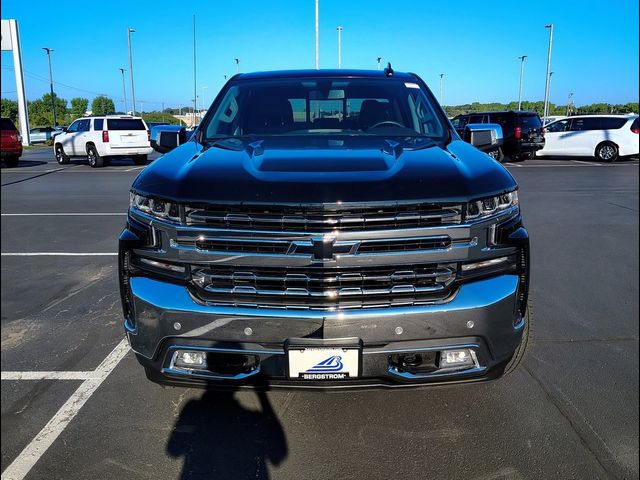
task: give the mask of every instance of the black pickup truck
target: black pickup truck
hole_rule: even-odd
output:
[[[531,318],[527,304],[529,284],[529,240],[519,210],[517,184],[508,171],[474,146],[462,141],[423,81],[415,74],[394,72],[389,66],[385,71],[327,70],[268,72],[235,75],[222,89],[195,133],[188,141],[178,127],[155,127],[151,144],[166,153],[140,173],[132,185],[127,223],[119,241],[119,276],[126,334],[149,379],[161,384],[218,388],[299,388],[401,387],[494,379],[516,368],[525,351]],[[496,146],[491,125],[484,134],[476,129],[470,137],[476,146]]]

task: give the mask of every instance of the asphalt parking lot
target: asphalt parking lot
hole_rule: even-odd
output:
[[[116,261],[117,237],[124,223],[129,186],[141,168],[124,161],[96,171],[80,160],[60,168],[49,149],[26,150],[17,169],[2,169],[2,327],[1,460],[2,478],[57,479],[271,478],[276,479],[414,478],[445,479],[624,479],[638,478],[638,190],[638,159],[607,164],[581,159],[539,159],[506,165],[519,182],[522,208],[532,241],[532,293],[535,321],[533,342],[523,366],[512,375],[497,382],[416,390],[343,392],[206,393],[192,389],[163,389],[149,382],[123,341]]]

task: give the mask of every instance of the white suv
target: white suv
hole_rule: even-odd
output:
[[[147,155],[153,151],[150,145],[148,128],[143,119],[139,117],[110,115],[95,117],[86,117],[76,120],[62,133],[55,137],[54,149],[55,157],[59,164],[68,164],[71,157],[87,157],[90,167],[101,167],[109,162],[113,157],[133,157],[135,165],[143,165],[147,163]]]
[[[639,132],[638,115],[593,115],[570,117],[550,123],[545,126],[545,144],[543,149],[537,152],[536,156],[584,156],[595,157],[601,161],[612,162],[620,157],[639,156]]]

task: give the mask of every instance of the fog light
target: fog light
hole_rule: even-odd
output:
[[[444,350],[440,352],[439,368],[441,369],[445,368],[460,367],[471,367],[476,366],[475,356],[470,349],[457,349],[455,350]]]
[[[174,366],[179,367],[185,368],[200,369],[207,369],[206,353],[199,351],[190,351],[178,350],[175,355],[174,360]]]

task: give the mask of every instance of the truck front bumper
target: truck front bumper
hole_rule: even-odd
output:
[[[518,275],[505,274],[461,284],[454,298],[446,303],[392,308],[345,310],[340,312],[231,307],[202,305],[194,299],[186,286],[145,277],[130,277],[129,284],[135,321],[125,320],[125,329],[131,346],[150,379],[161,384],[188,386],[246,388],[267,387],[308,388],[393,387],[485,380],[499,376],[521,341],[526,320],[517,310],[519,282]],[[287,347],[290,342],[312,346],[335,343],[342,340],[358,347],[360,369],[357,377],[344,380],[304,380],[289,377]],[[397,367],[394,361],[400,355],[433,355],[451,349],[462,349],[472,352],[474,363],[467,368],[455,370],[414,371]],[[174,365],[175,353],[179,350],[205,351],[209,354],[252,358],[253,367],[235,373],[179,368]]]

